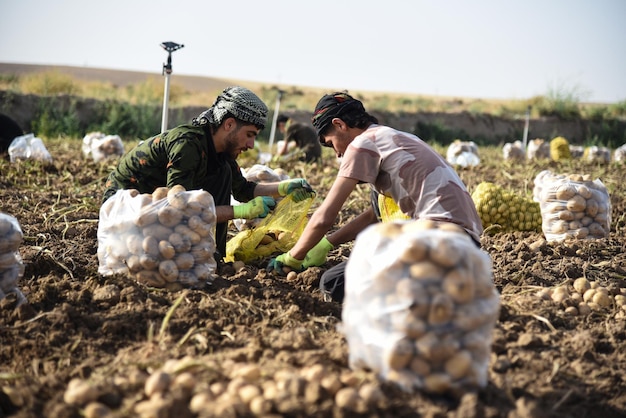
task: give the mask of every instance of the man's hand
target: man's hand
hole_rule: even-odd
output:
[[[293,193],[293,198],[295,202],[299,202],[306,199],[314,196],[315,192],[305,179],[301,178],[294,178],[296,179],[285,180],[279,183],[278,187],[278,191],[281,196],[285,196],[289,194]]]
[[[287,274],[289,270],[293,270],[297,272],[303,271],[302,264],[302,260],[294,259],[288,252],[280,255],[275,258],[270,260],[266,269],[267,273],[268,272],[276,271],[278,274],[283,276]],[[285,271],[284,267],[288,267],[287,271]]]
[[[275,207],[276,203],[273,197],[265,196],[258,196],[251,201],[233,207],[234,218],[239,219],[250,219],[266,217],[271,208]]]
[[[334,248],[333,244],[329,242],[327,238],[323,237],[314,247],[309,250],[302,264],[303,269],[305,269],[314,266],[320,266],[326,262],[328,252]]]

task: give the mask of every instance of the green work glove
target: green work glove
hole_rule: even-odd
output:
[[[278,191],[281,196],[285,196],[289,194],[293,193],[293,198],[295,202],[299,202],[306,199],[314,196],[315,192],[305,179],[301,178],[297,178],[295,179],[285,180],[280,182],[278,186]]]
[[[279,275],[285,275],[288,273],[283,270],[283,267],[287,267],[297,272],[301,272],[303,270],[302,265],[302,260],[298,260],[293,257],[287,252],[280,255],[275,258],[270,260],[266,269],[267,273],[268,272],[276,271]]]
[[[305,269],[314,266],[320,266],[326,262],[328,252],[334,248],[333,244],[329,242],[327,238],[323,237],[314,247],[309,250],[301,266]]]
[[[272,208],[277,204],[273,197],[266,196],[259,196],[246,203],[238,205],[233,207],[233,211],[235,219],[250,219],[266,217],[270,210]]]

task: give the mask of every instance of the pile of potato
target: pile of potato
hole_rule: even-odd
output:
[[[553,138],[550,142],[550,156],[553,161],[563,161],[571,159],[570,147],[567,139],[561,136]]]
[[[491,258],[479,248],[459,225],[423,220],[412,221],[381,223],[369,227],[358,236],[346,268],[346,278],[341,329],[348,342],[350,367],[369,369],[406,390],[422,389],[430,393],[460,395],[464,390],[482,387],[487,383],[487,370],[491,349],[492,332],[499,314],[500,298],[493,282]]]
[[[121,138],[117,135],[107,135],[101,132],[90,132],[84,136],[83,141],[82,149],[84,157],[91,157],[94,161],[98,162],[111,157],[118,157],[124,154],[124,146]]]
[[[503,147],[503,158],[506,160],[513,160],[517,161],[524,160],[525,156],[525,153],[523,145],[521,141],[517,140],[512,143],[505,143]]]
[[[534,182],[533,198],[540,203],[542,220],[542,231],[548,241],[562,241],[568,239],[587,239],[607,237],[610,231],[610,219],[611,211],[609,195],[603,183],[598,179],[592,181],[590,175],[572,174],[555,174],[545,169],[537,175]]]
[[[510,191],[505,190],[501,187],[491,182],[481,182],[477,187],[472,194],[472,199],[483,224],[483,228],[487,229],[491,226],[498,225],[498,232],[527,231],[541,231],[541,212],[539,203]]]
[[[98,244],[99,272],[104,275],[119,273],[126,273],[139,282],[148,286],[172,289],[178,289],[184,286],[194,286],[211,281],[216,267],[215,255],[215,235],[216,215],[213,197],[204,190],[187,191],[180,185],[170,188],[160,187],[151,194],[140,194],[135,190],[120,190],[101,206],[98,233]]]
[[[17,282],[24,272],[24,266],[19,252],[19,248],[23,239],[23,234],[20,226],[16,218],[10,215],[4,213],[0,213],[0,300],[5,298],[7,294],[12,293],[16,294],[18,306],[27,300],[17,286]]]
[[[385,406],[389,401],[377,379],[370,373],[347,371],[338,372],[327,366],[320,364],[298,368],[289,365],[278,368],[268,368],[252,362],[236,362],[230,359],[216,361],[214,357],[206,356],[200,358],[184,357],[180,359],[169,359],[157,367],[149,366],[147,371],[131,367],[112,377],[92,376],[88,379],[76,377],[69,381],[62,399],[68,404],[82,408],[85,418],[112,416],[118,413],[98,400],[110,394],[133,391],[136,395],[125,399],[121,409],[139,418],[158,417],[189,416],[214,417],[257,416],[261,417],[292,416],[304,404],[312,408],[323,403],[330,402],[346,416],[362,416]],[[216,374],[223,378],[218,381],[214,378]]]
[[[565,314],[574,316],[578,315],[585,316],[591,313],[615,308],[619,317],[626,318],[626,288],[609,288],[601,285],[595,281],[589,281],[587,278],[581,277],[576,279],[570,284],[565,284],[554,287],[541,289],[537,294],[540,299],[552,301],[562,308]]]

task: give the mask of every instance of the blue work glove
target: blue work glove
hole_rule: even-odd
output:
[[[235,219],[247,219],[262,218],[267,216],[271,208],[275,207],[276,203],[274,198],[267,196],[259,196],[246,203],[238,205],[233,207],[233,211]]]
[[[292,179],[281,181],[278,186],[278,191],[281,196],[285,196],[289,194],[293,193],[293,198],[295,202],[299,202],[306,199],[314,196],[315,192],[305,179],[301,178]]]
[[[294,271],[299,272],[303,271],[302,264],[302,260],[295,259],[287,252],[286,252],[269,261],[266,271],[269,272],[276,271],[280,275],[285,275],[288,273],[289,269]],[[282,268],[288,267],[288,271],[286,271]]]
[[[305,269],[314,266],[320,266],[324,264],[327,260],[327,256],[328,252],[334,248],[333,244],[329,242],[327,238],[323,237],[314,247],[309,250],[302,264],[303,269]]]

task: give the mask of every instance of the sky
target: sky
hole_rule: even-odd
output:
[[[212,0],[105,0],[0,0],[0,63],[59,65],[161,73],[168,54],[159,44],[168,40],[185,46],[172,54],[172,84],[176,74],[222,78],[337,90],[386,92],[489,99],[526,99],[542,95],[567,95],[585,102],[614,103],[626,100],[626,0],[240,0],[234,1]]]

